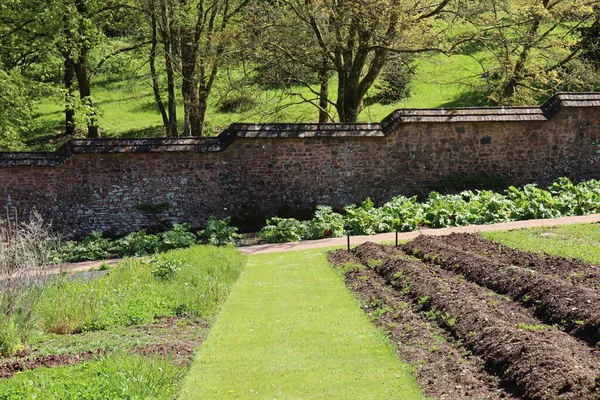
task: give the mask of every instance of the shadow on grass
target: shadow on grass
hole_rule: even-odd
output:
[[[487,98],[489,94],[488,92],[480,90],[469,90],[461,93],[451,101],[441,104],[441,107],[446,108],[469,107],[489,107],[490,105]]]

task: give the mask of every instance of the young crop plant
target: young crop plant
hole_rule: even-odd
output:
[[[237,232],[237,228],[232,226],[231,225],[231,218],[226,218],[222,220],[219,220],[212,216],[208,219],[206,228],[200,232],[199,236],[204,243],[217,246],[234,245],[241,237]]]

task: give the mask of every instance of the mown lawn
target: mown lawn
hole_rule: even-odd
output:
[[[316,250],[251,256],[245,271],[233,290],[208,338],[197,354],[193,366],[183,382],[181,399],[255,398],[270,399],[386,399],[390,398],[417,399],[422,397],[408,366],[397,359],[386,337],[373,326],[344,285],[343,281],[329,265],[324,250]]]

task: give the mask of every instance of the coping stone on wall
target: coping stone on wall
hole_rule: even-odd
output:
[[[572,107],[600,107],[600,93],[558,93],[540,107],[509,107],[430,109],[400,109],[393,112],[380,123],[279,124],[233,124],[215,138],[162,138],[140,139],[72,139],[54,152],[0,152],[0,167],[33,166],[59,166],[75,154],[182,152],[192,152],[203,153],[225,151],[234,141],[242,139],[301,139],[331,137],[347,138],[358,137],[383,137],[391,133],[404,124],[423,123],[490,122],[548,121],[563,108]]]

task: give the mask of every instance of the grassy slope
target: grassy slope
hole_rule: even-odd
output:
[[[183,385],[182,399],[213,398],[286,398],[369,399],[400,398],[405,399],[421,398],[418,388],[406,365],[399,362],[386,338],[371,325],[326,259],[324,250],[315,251],[279,253],[251,257],[246,269],[224,307],[217,322],[196,357],[195,362]]]
[[[481,234],[488,238],[522,250],[534,252],[544,252],[553,255],[572,258],[578,258],[593,263],[600,264],[600,224],[577,224],[563,226],[534,228],[508,231],[485,232]]]
[[[473,58],[466,56],[458,56],[448,57],[439,55],[421,59],[415,64],[416,74],[412,86],[412,95],[409,99],[385,106],[377,103],[370,104],[369,96],[374,96],[378,91],[375,87],[371,89],[365,101],[365,109],[359,117],[361,121],[380,121],[397,108],[428,108],[477,105],[477,98],[469,94],[467,83],[478,83],[477,78],[469,78],[475,73],[480,71],[479,65]],[[100,112],[100,125],[105,137],[143,137],[156,136],[162,133],[162,121],[155,105],[149,78],[145,74],[145,68],[140,68],[135,77],[99,76],[94,81],[92,93]],[[229,85],[223,76],[217,83],[212,96],[207,118],[208,134],[217,134],[231,123],[240,122],[311,122],[317,119],[317,109],[307,104],[298,104],[278,110],[283,105],[297,102],[299,98],[288,98],[280,99],[280,92],[255,88],[253,94],[258,100],[258,106],[250,111],[238,113],[223,113],[217,111],[216,105],[221,93],[225,93]],[[57,129],[60,130],[63,122],[62,98],[58,95],[53,98],[46,98],[39,102],[36,120],[38,127],[37,138]],[[335,98],[336,77],[333,76],[331,86],[331,97]],[[313,97],[307,89],[295,88],[306,97]],[[183,109],[178,107],[178,120],[183,118]]]

